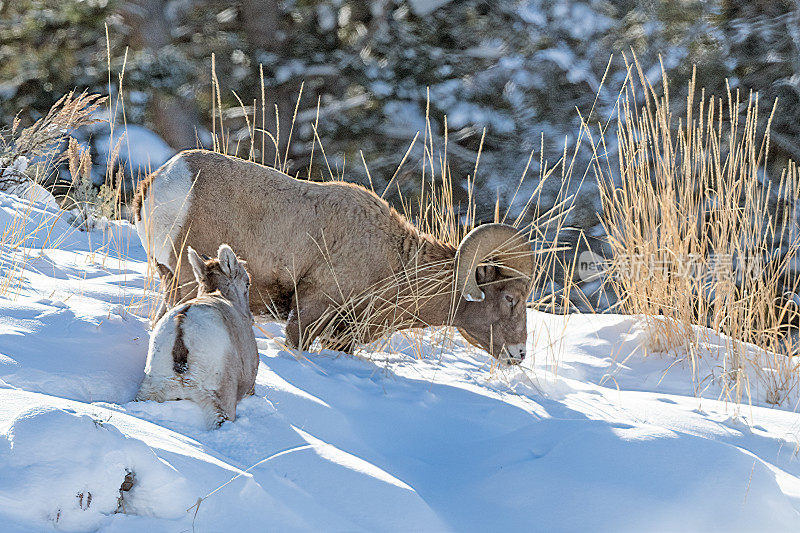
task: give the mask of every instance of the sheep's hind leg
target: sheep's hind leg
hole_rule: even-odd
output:
[[[227,420],[232,420],[225,408],[225,403],[216,392],[204,390],[197,390],[193,395],[192,400],[201,407],[206,427],[209,430],[217,429]]]
[[[134,401],[153,401],[161,403],[166,400],[165,384],[163,380],[157,380],[149,375],[146,375],[141,384]]]
[[[163,264],[158,262],[153,259],[152,263],[160,278],[160,289],[162,297],[156,312],[151,321],[152,328],[175,303],[175,294],[176,284],[175,277],[171,270]]]

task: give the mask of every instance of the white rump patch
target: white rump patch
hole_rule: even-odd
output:
[[[142,201],[141,218],[136,224],[137,232],[149,255],[161,264],[170,265],[170,259],[181,244],[176,241],[183,227],[192,198],[192,187],[195,179],[182,157],[178,155],[168,161],[158,176],[153,180]]]

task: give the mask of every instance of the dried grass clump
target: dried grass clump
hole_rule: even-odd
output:
[[[103,229],[100,239],[90,236],[91,260],[103,266],[109,257],[122,264],[128,252],[127,230],[121,226],[106,223],[102,218],[119,219],[125,215],[124,199],[121,191],[123,170],[116,165],[122,138],[109,153],[103,185],[97,187],[92,179],[91,157],[88,148],[83,148],[70,134],[79,127],[106,121],[98,118],[102,105],[110,117],[115,117],[121,109],[124,122],[124,108],[122,97],[123,65],[115,102],[99,94],[69,92],[61,97],[43,117],[27,128],[20,128],[20,120],[16,119],[9,129],[0,132],[0,190],[44,201],[48,206],[43,210],[30,204],[15,214],[14,219],[0,232],[0,246],[2,258],[0,262],[0,295],[17,294],[25,280],[24,271],[34,250],[58,249],[69,234],[54,235],[53,230],[58,221],[65,220],[78,229]],[[72,180],[67,183],[60,181],[58,173],[66,163]],[[120,301],[126,305],[133,303],[123,294],[123,279],[120,288]],[[112,93],[110,59],[109,55],[109,94]],[[114,121],[109,118],[109,124],[113,137]],[[56,197],[61,210],[53,204]],[[37,239],[44,233],[45,239]]]
[[[697,375],[698,359],[708,347],[709,331],[723,339],[717,350],[725,399],[739,403],[745,396],[750,401],[752,387],[765,386],[768,400],[779,405],[797,385],[800,348],[797,263],[800,240],[797,205],[800,192],[800,173],[793,162],[778,179],[767,174],[771,118],[763,122],[758,115],[758,95],[751,93],[744,101],[738,91],[729,91],[725,98],[707,97],[702,90],[698,99],[693,76],[689,86],[685,118],[676,119],[670,111],[669,90],[665,74],[661,94],[650,85],[637,62],[628,69],[638,71],[638,81],[629,75],[617,105],[618,176],[611,172],[611,162],[598,158],[594,168],[600,184],[606,233],[613,256],[609,262],[611,288],[618,294],[621,311],[642,315],[655,345],[687,354],[698,385],[709,377]],[[593,143],[597,154],[605,140]],[[759,383],[751,383],[748,376],[758,376]]]
[[[27,128],[20,129],[20,121],[17,117],[9,129],[0,133],[0,190],[14,194],[22,194],[41,185],[47,185],[51,190],[57,168],[67,157],[65,141],[74,129],[97,121],[93,116],[97,109],[107,98],[94,94],[70,92],[59,99],[51,108],[46,115]],[[41,235],[45,236],[40,248],[57,249],[67,235],[52,235],[53,227],[65,214],[60,210],[48,208],[41,210],[28,203],[25,208],[16,212],[12,220],[4,226],[0,234],[0,295],[15,298],[25,283],[24,271],[33,254],[33,243],[38,241]],[[36,192],[33,197],[44,198]],[[50,190],[42,193],[47,196]]]
[[[93,116],[94,111],[106,101],[106,97],[85,92],[78,95],[71,91],[59,99],[51,108],[46,115],[29,127],[19,130],[20,119],[16,119],[9,130],[0,133],[0,190],[10,190],[30,180],[36,183],[46,183],[50,181],[57,167],[67,156],[63,145],[70,132],[82,126],[98,122]]]

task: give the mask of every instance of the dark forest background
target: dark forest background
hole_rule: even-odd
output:
[[[331,167],[351,181],[366,182],[362,152],[376,188],[386,186],[416,133],[424,131],[428,101],[434,142],[441,148],[447,116],[449,165],[456,180],[471,174],[484,136],[476,185],[480,208],[478,218],[491,216],[496,198],[507,204],[533,150],[530,175],[536,178],[540,159],[552,163],[575,144],[582,114],[590,123],[605,122],[611,115],[626,73],[622,54],[638,57],[650,82],[659,87],[662,65],[669,79],[673,115],[681,117],[687,83],[696,65],[697,87],[724,97],[728,88],[740,91],[745,104],[750,91],[758,91],[760,112],[766,119],[776,98],[779,106],[772,125],[770,173],[778,173],[789,158],[800,161],[800,2],[789,0],[728,1],[534,0],[239,0],[0,0],[0,125],[29,124],[41,117],[62,94],[74,89],[115,95],[124,63],[123,97],[128,136],[120,161],[132,184],[148,164],[155,168],[178,149],[210,144],[212,97],[211,57],[214,53],[227,129],[234,139],[248,137],[237,94],[247,108],[261,96],[262,71],[267,104],[267,130],[276,131],[274,107],[279,111],[282,155],[302,82],[304,86],[289,154],[288,173],[307,172],[314,137],[312,124],[319,104],[319,134]],[[569,224],[585,231],[589,238],[602,236],[597,215],[600,209],[596,186],[589,177],[581,188]],[[105,125],[78,132],[80,141],[91,145],[100,177],[104,159],[114,141]],[[413,198],[423,157],[423,143],[418,142],[398,178],[399,189]],[[587,148],[578,154],[576,169],[586,169],[591,153]],[[311,177],[318,179],[329,171],[318,156]],[[263,158],[271,163],[275,151],[268,143]],[[612,53],[614,57],[602,88],[601,81]]]

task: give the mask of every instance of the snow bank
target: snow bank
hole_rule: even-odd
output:
[[[176,153],[164,140],[155,133],[145,127],[131,124],[115,128],[112,135],[106,123],[103,132],[98,134],[94,142],[97,162],[103,167],[107,162],[113,150],[119,145],[118,162],[124,166],[127,175],[133,180],[131,185],[134,186],[139,178],[158,168]],[[102,183],[106,172],[98,172],[96,178],[98,185]]]
[[[199,407],[189,402],[131,402],[142,376],[148,337],[147,312],[157,297],[146,289],[146,256],[129,224],[111,224],[103,231],[77,232],[50,207],[0,195],[0,224],[39,231],[14,246],[4,244],[0,276],[14,278],[13,289],[0,295],[0,521],[3,531],[114,531],[429,531],[532,530],[562,531],[721,530],[797,530],[800,526],[800,464],[796,459],[798,416],[790,409],[769,408],[757,398],[753,406],[735,406],[719,400],[721,389],[712,381],[698,389],[689,364],[658,352],[635,316],[575,315],[565,318],[530,312],[529,357],[521,367],[501,368],[456,336],[438,330],[392,337],[387,346],[369,346],[366,359],[332,353],[295,355],[282,349],[282,326],[267,323],[255,329],[261,360],[254,395],[239,403],[236,421],[206,432]],[[714,338],[701,364],[714,369]]]
[[[4,474],[0,483],[0,511],[15,519],[28,519],[43,526],[48,525],[71,531],[84,531],[98,528],[118,509],[127,513],[170,519],[181,517],[187,503],[192,501],[188,483],[175,469],[160,460],[150,447],[140,440],[124,434],[109,422],[114,416],[97,408],[90,414],[84,408],[67,404],[59,408],[28,394],[3,394],[3,425],[0,443],[0,469]],[[127,477],[130,488],[122,489]]]
[[[7,384],[18,388],[86,402],[103,401],[122,403],[133,400],[143,375],[147,346],[147,332],[145,321],[126,313],[120,308],[108,310],[105,306],[88,316],[81,316],[63,302],[44,299],[31,302],[16,302],[0,299],[0,379]],[[35,337],[40,342],[30,342]]]

